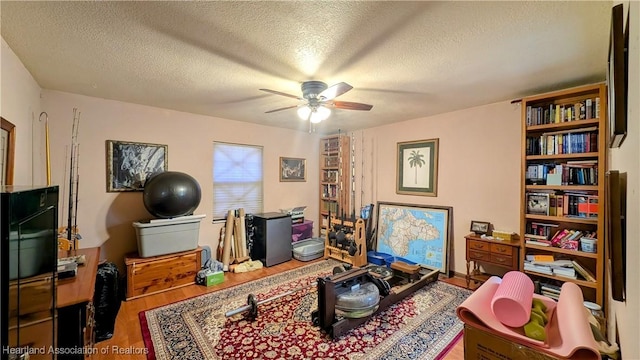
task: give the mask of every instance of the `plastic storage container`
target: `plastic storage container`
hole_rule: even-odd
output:
[[[206,215],[191,215],[170,219],[156,219],[145,223],[139,222],[134,222],[133,225],[136,230],[138,249],[138,255],[141,257],[150,257],[174,253],[196,249],[198,245],[199,229],[201,221]]]
[[[311,238],[313,237],[313,221],[309,220],[305,220],[304,222],[296,224],[292,224],[292,242],[296,243],[295,242]]]
[[[19,237],[17,232],[11,232],[9,239],[9,251],[12,258],[9,268],[9,279],[12,280],[19,278],[27,278],[38,274],[42,272],[43,268],[51,268],[54,260],[48,255],[54,251],[55,247],[54,243],[55,235],[52,230],[43,230],[39,231],[22,233]]]
[[[293,257],[298,260],[303,261],[308,261],[316,259],[322,257],[324,254],[324,238],[313,238],[300,241],[293,244]]]

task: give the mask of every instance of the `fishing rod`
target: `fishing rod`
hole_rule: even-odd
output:
[[[45,112],[41,112],[40,117],[39,115],[39,120],[42,121],[42,116],[45,115],[45,140],[46,168],[46,172],[47,186],[51,186],[51,174],[50,151],[49,134],[48,119],[48,114]]]
[[[70,152],[70,164],[69,187],[69,196],[67,228],[67,240],[73,243],[72,227],[73,221],[73,213],[74,207],[73,203],[74,197],[74,173],[75,165],[74,161],[77,154],[77,138],[79,121],[80,113],[76,107],[73,110],[72,132]]]

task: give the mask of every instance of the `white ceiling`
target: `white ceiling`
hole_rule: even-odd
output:
[[[319,133],[355,130],[467,108],[605,79],[612,2],[538,1],[499,2],[417,2],[327,1],[115,2],[26,2],[0,2],[1,34],[42,88],[74,93],[236,120],[307,131],[309,126],[297,118],[295,108],[265,115],[268,110],[297,104],[297,100],[260,91],[265,88],[301,96],[300,83],[307,80],[320,80],[330,84],[346,81],[355,88],[337,99],[372,104],[372,111],[334,110],[332,116],[317,127]]]

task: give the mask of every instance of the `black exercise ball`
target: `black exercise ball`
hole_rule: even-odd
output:
[[[200,203],[201,197],[201,189],[198,182],[191,176],[182,172],[170,171],[166,171],[154,175],[146,181],[143,193],[143,201],[146,209],[153,215],[160,218],[171,218],[180,216],[191,215]]]

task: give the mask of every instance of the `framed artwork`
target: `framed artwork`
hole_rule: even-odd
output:
[[[14,162],[15,154],[15,125],[3,118],[0,118],[1,122],[0,137],[0,185],[13,185]]]
[[[401,194],[432,196],[437,196],[437,183],[438,145],[439,139],[424,140],[405,142],[401,142],[397,144],[397,182],[396,193]]]
[[[550,197],[548,193],[526,193],[527,210],[527,214],[542,215],[549,215],[549,207]]]
[[[628,45],[628,30],[626,36],[624,31],[623,12],[623,4],[618,4],[612,8],[609,50],[608,68],[607,77],[608,100],[609,138],[609,148],[616,148],[621,146],[627,134],[627,121],[626,117],[627,107],[627,86],[626,81],[627,75],[626,62],[627,62],[625,49]]]
[[[280,157],[280,182],[301,182],[306,181],[306,160],[301,158]]]
[[[106,140],[107,166],[107,192],[142,191],[146,180],[154,174],[166,171],[168,162],[168,149],[167,145],[143,143]]]
[[[449,268],[449,257],[452,232],[452,207],[378,202],[377,211],[376,235],[377,235],[376,251],[394,256],[397,260],[419,264],[431,269],[437,269],[442,273],[448,276]]]
[[[606,197],[608,200],[606,215],[607,224],[606,229],[607,233],[606,240],[608,248],[607,253],[610,264],[609,279],[611,286],[612,298],[617,301],[626,302],[626,270],[627,266],[626,261],[626,205],[627,173],[621,173],[617,170],[610,170],[605,175],[605,184]]]
[[[472,220],[471,223],[470,227],[470,231],[474,232],[476,234],[487,234],[490,230],[490,223],[488,222],[476,221]]]

